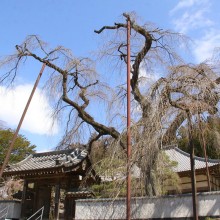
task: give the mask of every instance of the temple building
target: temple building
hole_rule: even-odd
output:
[[[28,217],[44,206],[44,210],[43,219],[49,219],[49,215],[53,219],[73,219],[75,214],[74,207],[75,209],[74,201],[77,199],[88,198],[92,196],[92,193],[84,189],[79,189],[83,182],[84,187],[90,184],[95,180],[92,178],[85,175],[88,169],[86,160],[87,154],[87,150],[77,149],[73,149],[69,150],[56,151],[41,153],[37,153],[30,155],[22,161],[16,164],[8,166],[5,170],[3,176],[6,177],[16,176],[24,180],[24,184],[22,196],[21,217]]]
[[[88,190],[91,185],[96,182],[95,177],[87,174],[90,167],[90,165],[87,160],[88,152],[83,148],[76,148],[67,150],[47,152],[43,153],[37,153],[30,155],[22,161],[16,164],[7,166],[3,174],[3,177],[17,177],[24,180],[24,184],[21,202],[21,218],[29,217],[44,206],[43,219],[73,219],[75,216],[75,201],[78,199],[87,199],[94,196],[92,192]],[[200,192],[209,191],[209,187],[212,191],[220,190],[220,160],[208,159],[208,164],[207,162],[210,177],[210,188],[208,183],[206,164],[205,158],[195,157],[196,181],[197,191]],[[169,157],[170,161],[175,161],[177,165],[171,169],[176,172],[180,178],[180,186],[179,186],[181,193],[189,193],[192,191],[191,182],[191,178],[190,155],[177,147],[173,147],[165,150],[166,155]],[[167,185],[167,190],[169,194],[175,194],[177,193],[173,187]],[[138,171],[134,173],[140,173],[140,170],[137,166]]]
[[[190,155],[177,147],[173,147],[169,149],[164,150],[167,156],[168,156],[171,161],[175,161],[177,165],[176,167],[173,167],[173,171],[177,173],[180,178],[180,184],[179,188],[182,193],[188,193],[192,192],[191,177]],[[197,192],[207,192],[209,191],[209,187],[207,175],[206,162],[205,158],[203,158],[195,156],[195,166],[196,182]],[[220,159],[208,159],[207,164],[209,172],[210,185],[211,191],[219,191],[220,189]],[[174,194],[176,193],[174,189],[172,187],[168,187],[168,190],[169,194]]]

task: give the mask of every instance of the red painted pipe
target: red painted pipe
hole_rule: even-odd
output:
[[[31,93],[29,98],[22,115],[16,130],[13,136],[11,143],[9,147],[6,155],[2,166],[0,172],[0,178],[2,178],[3,172],[5,168],[8,163],[10,156],[12,149],[13,151],[14,144],[16,140],[18,133],[22,124],[27,111],[33,96],[35,92],[37,86],[39,82],[43,72],[46,65],[45,63],[44,63],[37,78]]]
[[[130,19],[127,19],[127,220],[130,220],[131,218],[131,160],[131,133],[130,129],[131,121],[131,115],[130,117],[131,111],[131,100],[130,96],[131,92],[130,81]]]

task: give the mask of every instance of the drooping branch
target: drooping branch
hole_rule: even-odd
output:
[[[93,144],[95,142],[101,138],[104,135],[100,133],[98,134],[94,134],[90,137],[89,141],[86,146],[87,147],[88,155],[90,155],[86,158],[87,164],[87,165],[89,169],[87,172],[90,172],[93,176],[95,178],[96,182],[100,182],[101,180],[99,176],[97,174],[95,170],[91,161],[91,157],[90,157]]]
[[[114,138],[118,138],[119,137],[119,133],[116,129],[112,127],[108,127],[102,124],[95,121],[93,117],[84,110],[84,106],[81,106],[79,105],[68,97],[67,88],[67,73],[63,74],[63,80],[62,84],[63,88],[63,98],[62,96],[63,101],[67,103],[76,109],[78,113],[78,116],[84,121],[93,127],[97,132],[102,134],[105,135],[110,135]]]
[[[42,63],[44,63],[49,67],[53,69],[59,73],[63,75],[66,71],[62,69],[48,60],[49,59],[44,59],[38,56],[30,51],[26,48],[24,53],[20,54],[20,57],[32,57]]]
[[[63,93],[62,100],[77,111],[79,117],[85,122],[93,127],[99,134],[112,136],[114,138],[118,138],[119,136],[119,132],[113,127],[108,127],[103,124],[99,123],[96,121],[94,119],[89,113],[85,111],[85,109],[89,104],[89,100],[86,96],[86,90],[93,86],[97,85],[100,82],[97,80],[94,82],[88,83],[84,85],[82,85],[79,81],[78,77],[78,73],[76,70],[76,74],[69,73],[67,70],[61,68],[57,65],[52,62],[54,61],[48,58],[53,55],[53,52],[60,52],[56,50],[52,50],[52,52],[46,52],[45,48],[43,51],[47,55],[47,59],[41,57],[34,53],[28,48],[28,44],[26,43],[25,43],[20,46],[16,46],[17,51],[18,51],[16,60],[17,59],[18,60],[15,67],[11,70],[13,71],[17,71],[18,66],[21,61],[22,58],[31,57],[40,62],[44,63],[49,67],[58,73],[62,75],[62,87]],[[71,98],[70,99],[68,94],[70,90],[69,91],[68,85],[69,87],[68,77],[73,77],[74,79],[75,86],[77,86],[80,91],[79,96],[84,103],[80,105],[75,101]],[[85,65],[85,71],[89,71],[87,68]],[[41,41],[37,40],[37,42],[39,45]],[[77,65],[75,65],[75,69],[77,70]],[[42,45],[40,45],[41,51],[42,49]],[[35,38],[34,36],[31,37]],[[66,58],[70,59],[69,57]],[[83,67],[82,70],[80,71],[83,71]],[[11,72],[8,73],[11,74]]]
[[[146,55],[150,49],[151,47],[152,41],[152,37],[148,31],[144,28],[136,24],[132,20],[131,25],[131,29],[139,34],[144,37],[145,41],[144,45],[140,51],[134,56],[133,54],[132,57],[134,57],[134,61],[132,67],[132,75],[131,82],[132,92],[136,101],[140,104],[143,109],[145,105],[150,105],[148,104],[146,99],[142,95],[139,89],[138,82],[140,65]],[[121,28],[126,29],[127,28],[127,24],[117,23],[116,22],[114,26],[105,26],[101,28],[101,29],[97,31],[94,32],[99,34],[105,30],[110,30],[119,29]],[[125,45],[121,44],[120,44],[118,48],[118,50],[120,54],[121,59],[123,59],[126,63],[126,54],[122,53],[121,48],[121,47]],[[123,15],[126,19],[130,19],[130,15],[125,13]]]
[[[163,138],[162,142],[164,146],[169,145],[176,139],[176,132],[181,125],[184,121],[186,118],[186,116],[184,112],[180,112],[175,118],[171,124],[170,124],[163,137]]]
[[[166,96],[168,100],[170,105],[175,108],[180,110],[178,114],[175,117],[173,121],[169,126],[164,135],[163,140],[163,144],[170,144],[175,138],[177,129],[179,128],[186,118],[185,112],[188,111],[193,115],[199,114],[203,112],[207,112],[210,114],[214,114],[218,111],[216,106],[219,101],[219,96],[216,92],[215,88],[216,88],[215,84],[216,80],[212,80],[212,76],[213,72],[208,66],[204,65],[192,66],[182,65],[174,68],[171,70],[173,71],[170,76],[165,80],[160,80],[153,89],[156,90],[162,85],[163,86],[162,93]]]

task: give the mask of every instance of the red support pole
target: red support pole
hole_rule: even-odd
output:
[[[131,103],[130,96],[131,92],[130,83],[130,21],[131,20],[127,19],[127,220],[130,220],[131,218],[131,160],[130,162],[131,158],[131,132],[130,130],[131,120],[130,116],[131,112],[131,106],[130,101]]]
[[[0,178],[2,178],[3,172],[9,160],[12,149],[13,151],[14,144],[16,140],[18,133],[22,124],[27,111],[33,96],[37,86],[39,82],[43,72],[46,65],[47,64],[43,64],[43,65],[39,74],[37,78],[31,93],[27,103],[20,120],[16,130],[13,136],[11,143],[9,147],[6,155],[2,166],[0,172]]]
[[[206,165],[206,173],[208,185],[209,192],[211,192],[211,189],[210,176],[208,164],[208,161],[206,149],[206,142],[204,136],[204,134],[201,123],[201,119],[200,114],[198,114],[198,118],[199,128],[201,136],[202,143],[203,147],[204,154]]]
[[[197,193],[196,182],[195,167],[195,163],[194,146],[192,138],[192,125],[191,116],[189,111],[187,111],[188,127],[189,142],[190,156],[191,174],[192,194],[193,212],[193,219],[195,220],[199,220],[198,215],[198,204]]]

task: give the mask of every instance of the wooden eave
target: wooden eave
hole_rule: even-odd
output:
[[[210,173],[214,173],[214,175],[220,175],[220,164],[215,164],[217,165],[214,165],[210,167],[208,167]],[[178,172],[178,175],[181,177],[187,176],[191,176],[191,170],[187,170],[187,171]],[[202,168],[200,169],[196,169],[195,171],[196,175],[201,174],[205,174],[206,176],[206,168]]]

